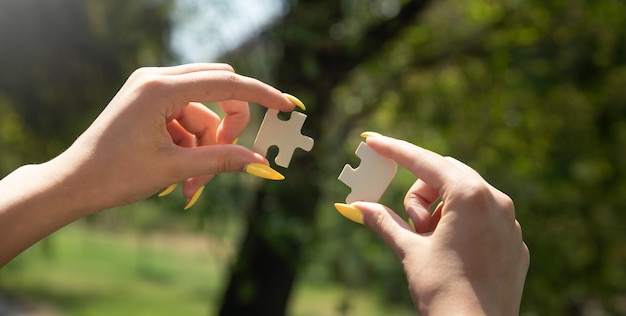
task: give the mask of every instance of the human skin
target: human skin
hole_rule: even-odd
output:
[[[183,194],[189,199],[216,173],[243,171],[266,178],[281,176],[269,167],[266,159],[244,147],[232,144],[248,123],[249,117],[248,101],[283,111],[292,111],[296,105],[278,90],[258,80],[236,74],[230,65],[222,64],[189,64],[174,67],[144,68],[135,71],[90,127],[64,152],[47,162],[20,167],[0,181],[0,267],[34,243],[60,228],[82,217],[107,209],[141,200],[174,183],[183,182]],[[223,119],[198,102],[219,102],[226,115]]]
[[[192,64],[175,67],[139,69],[132,75],[97,119],[65,152],[45,163],[23,166],[0,181],[0,268],[33,243],[77,219],[109,208],[128,204],[143,199],[172,184],[183,182],[183,194],[190,200],[215,173],[242,171],[273,179],[278,174],[269,167],[265,158],[245,148],[232,143],[248,123],[249,113],[247,102],[253,102],[283,111],[291,111],[297,103],[274,88],[254,79],[235,74],[230,66],[222,64]],[[451,315],[462,314],[517,315],[529,262],[529,251],[524,243],[511,199],[490,185],[470,167],[450,157],[445,157],[403,141],[371,133],[366,135],[368,145],[383,156],[393,159],[416,175],[418,179],[408,192],[404,201],[409,223],[382,204],[361,202],[337,206],[342,214],[371,228],[394,250],[404,268],[413,300],[421,315]],[[219,102],[226,115],[223,120],[198,102]],[[432,214],[429,208],[440,200]]]
[[[526,275],[529,264],[529,251],[522,239],[521,227],[515,216],[514,204],[509,197],[486,182],[477,172],[454,158],[446,157],[404,141],[386,137],[376,133],[363,133],[368,145],[382,156],[392,159],[415,174],[418,179],[408,191],[404,201],[408,223],[391,209],[378,203],[356,202],[351,205],[337,204],[337,209],[347,217],[368,227],[378,234],[393,250],[402,264],[407,278],[412,298],[421,315],[518,315]],[[434,212],[429,211],[436,204]]]

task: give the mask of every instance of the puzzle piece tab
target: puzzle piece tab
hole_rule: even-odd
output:
[[[305,136],[301,134],[301,129],[307,116],[305,114],[295,111],[291,113],[291,118],[285,121],[278,118],[279,111],[274,109],[268,109],[266,113],[253,145],[252,150],[257,153],[266,156],[269,147],[273,145],[277,146],[279,150],[275,160],[276,164],[285,168],[288,167],[296,148],[300,148],[306,151],[310,151],[313,147],[314,141],[311,137]]]
[[[361,142],[355,153],[361,160],[360,166],[355,169],[348,164],[345,165],[338,179],[352,189],[351,193],[346,198],[346,203],[350,204],[357,201],[378,202],[387,188],[397,171],[397,164],[392,160],[384,157],[378,154],[365,143]]]

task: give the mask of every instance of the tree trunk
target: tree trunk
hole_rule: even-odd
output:
[[[276,66],[276,86],[302,98],[308,108],[305,112],[308,116],[303,128],[303,134],[314,138],[316,142],[311,153],[296,152],[289,168],[282,171],[287,179],[283,181],[266,183],[264,188],[257,192],[254,204],[249,211],[247,232],[231,274],[219,315],[284,315],[292,287],[302,265],[303,245],[306,241],[315,240],[315,213],[322,190],[317,179],[324,174],[337,176],[341,170],[325,170],[329,157],[335,157],[351,126],[347,124],[332,128],[334,135],[329,135],[329,119],[335,108],[331,102],[333,89],[344,80],[352,70],[377,54],[376,48],[381,47],[413,22],[429,1],[411,1],[405,4],[395,18],[375,24],[355,43],[349,46],[344,41],[322,41],[315,43],[308,39],[299,37],[296,27],[307,28],[307,32],[317,29],[316,34],[327,34],[332,21],[342,20],[346,14],[342,9],[339,1],[307,1],[301,0],[282,23],[269,32],[283,43],[282,61]],[[315,75],[304,75],[311,67],[320,71]],[[317,13],[325,16],[311,21],[310,16]],[[314,25],[300,26],[307,20]],[[333,212],[333,205],[323,206]]]

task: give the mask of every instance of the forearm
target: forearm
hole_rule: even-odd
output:
[[[423,289],[414,289],[411,285],[419,283],[415,281],[410,282],[409,290],[414,303],[421,315],[515,315],[519,313],[519,305],[520,297],[511,294],[505,288],[511,286],[510,284],[487,284],[479,282],[472,283],[468,278],[462,275],[459,275],[451,277],[441,278],[439,282],[433,282],[430,286],[426,285]],[[493,291],[494,288],[502,288],[502,291]],[[414,273],[408,279],[415,278]],[[422,273],[420,277],[425,277]]]
[[[88,206],[82,205],[81,199],[85,197],[83,191],[77,190],[81,188],[80,181],[72,170],[57,160],[53,160],[42,164],[24,166],[16,170],[0,181],[0,268],[31,245],[62,227],[91,212]]]
[[[412,290],[412,297],[419,314],[424,316],[433,315],[514,315],[506,313],[504,314],[494,312],[496,306],[483,305],[473,292],[471,290],[453,294],[455,295],[444,295],[440,294],[431,296],[425,295],[419,298],[417,296]]]

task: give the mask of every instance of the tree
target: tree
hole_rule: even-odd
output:
[[[277,183],[268,184],[260,189],[248,211],[247,231],[224,298],[220,314],[227,315],[254,313],[268,315],[284,315],[291,289],[303,262],[303,245],[307,240],[316,236],[314,228],[315,219],[323,189],[322,181],[316,180],[325,177],[332,177],[326,167],[350,130],[351,124],[341,124],[342,128],[334,129],[328,134],[327,122],[335,113],[333,105],[333,90],[358,66],[376,56],[378,52],[368,48],[383,46],[414,22],[426,6],[427,1],[410,1],[403,5],[393,17],[370,16],[358,34],[348,39],[329,37],[329,20],[347,24],[353,17],[349,8],[344,8],[340,2],[298,1],[282,22],[266,32],[265,36],[272,38],[280,43],[282,51],[279,57],[282,61],[276,64],[274,82],[278,86],[299,96],[308,104],[313,105],[306,111],[308,117],[304,132],[317,140],[312,157],[295,157],[291,169],[284,173],[289,182],[288,187]]]
[[[24,158],[28,161],[43,161],[60,152],[86,127],[108,102],[133,70],[143,65],[157,65],[167,60],[167,51],[164,45],[169,26],[167,15],[168,1],[91,1],[69,0],[57,1],[7,0],[0,3],[0,42],[2,46],[0,57],[0,96],[12,104],[34,137],[29,140],[40,144],[32,148],[42,148]]]
[[[592,308],[621,315],[625,280],[623,251],[626,238],[619,212],[626,205],[623,178],[625,95],[622,88],[626,81],[624,29],[625,5],[614,1],[470,1],[449,0],[430,5],[393,34],[383,38],[370,36],[377,19],[358,9],[374,4],[393,4],[389,1],[311,3],[299,1],[281,22],[242,49],[272,57],[267,78],[281,88],[300,96],[311,108],[304,132],[317,140],[312,159],[300,157],[287,172],[289,188],[269,183],[258,193],[255,205],[249,210],[249,230],[233,272],[222,312],[237,302],[243,311],[253,306],[263,311],[264,289],[283,282],[279,292],[286,293],[300,269],[301,245],[314,246],[313,240],[327,240],[310,226],[321,210],[332,212],[331,206],[322,203],[340,200],[342,189],[321,178],[334,179],[347,157],[341,153],[352,128],[376,129],[458,158],[479,170],[487,180],[513,197],[532,259],[521,312],[545,314],[580,314]],[[400,174],[386,195],[400,201],[409,182],[415,179]],[[262,262],[261,256],[272,257],[274,272]],[[361,45],[371,40],[375,45]]]

